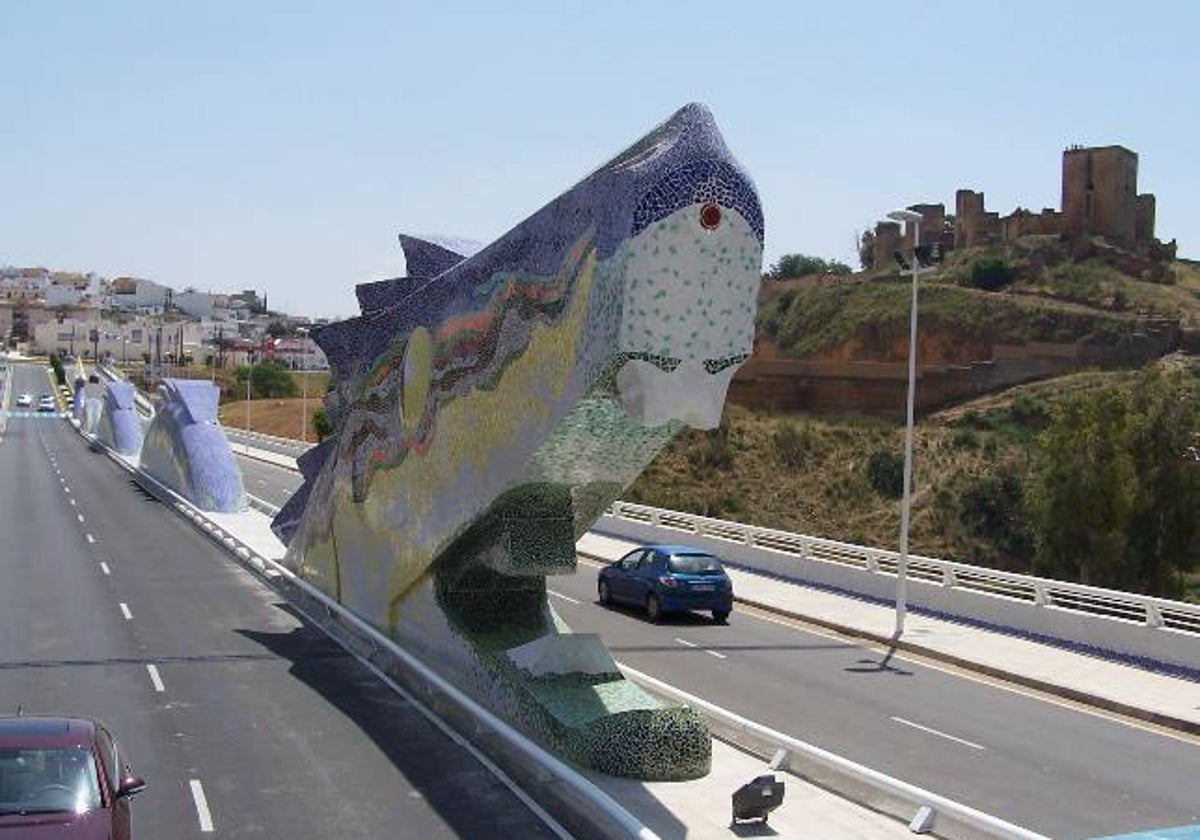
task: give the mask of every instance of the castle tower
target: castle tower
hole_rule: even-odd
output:
[[[1119,145],[1089,148],[1074,147],[1064,151],[1062,169],[1062,204],[1064,233],[1072,237],[1100,235],[1119,243],[1131,244],[1135,241],[1138,215],[1137,186],[1137,154]]]
[[[1154,194],[1142,194],[1137,196],[1137,210],[1135,228],[1135,235],[1137,243],[1151,243],[1155,238],[1156,200]]]
[[[902,237],[900,224],[892,221],[884,222],[876,223],[873,252],[875,269],[890,268],[893,264],[893,253],[901,248]]]

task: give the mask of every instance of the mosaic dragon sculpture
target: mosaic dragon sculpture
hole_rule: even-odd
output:
[[[124,455],[135,456],[140,452],[143,436],[143,426],[135,410],[134,402],[136,390],[130,382],[107,382],[101,400],[101,411],[95,430],[95,434],[105,446]]]
[[[146,432],[140,454],[141,469],[203,510],[218,512],[234,512],[246,509],[247,503],[241,473],[224,432],[218,424],[219,387],[207,381],[168,378],[161,381],[158,391],[161,402]]]
[[[712,742],[702,719],[690,709],[665,707],[625,679],[595,635],[571,633],[547,601],[546,576],[574,572],[577,540],[684,425],[707,429],[718,425],[731,375],[751,351],[762,256],[763,220],[756,189],[724,144],[706,107],[690,105],[489,246],[401,236],[409,277],[358,286],[361,316],[323,328],[314,336],[330,361],[334,377],[324,405],[336,431],[299,461],[306,482],[274,519],[273,529],[288,546],[286,561],[295,572],[377,626],[476,697],[579,763],[613,774],[648,779],[692,778],[708,773]]]

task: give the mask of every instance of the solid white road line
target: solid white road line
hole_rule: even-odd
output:
[[[547,589],[548,594],[577,605],[581,603],[581,601],[575,598],[553,590]]]
[[[680,638],[675,638],[674,641],[680,644],[690,648],[695,648],[699,646],[696,644]]]
[[[120,610],[125,620],[132,620],[132,615],[130,610],[126,603],[120,601],[119,606]]]
[[[147,664],[147,669],[152,683],[156,692],[164,692],[165,688],[158,670],[154,664]]]
[[[89,544],[94,544],[96,541],[92,534],[89,533],[85,535],[86,539]]]
[[[206,798],[200,781],[196,779],[191,779],[189,783],[190,788],[198,816],[200,831],[207,833],[213,832],[213,822]]]
[[[104,575],[108,576],[111,575],[110,569],[106,562],[101,561],[99,565]]]
[[[914,728],[939,737],[964,745],[973,749],[981,751],[986,750],[986,747],[970,741],[953,736],[948,734],[899,717],[894,716],[889,719],[895,722]]]

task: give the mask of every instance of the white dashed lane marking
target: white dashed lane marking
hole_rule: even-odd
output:
[[[944,739],[964,745],[973,749],[981,751],[986,750],[986,747],[975,743],[902,718],[894,716],[890,718],[893,721]]]
[[[126,603],[120,601],[119,606],[120,610],[125,620],[132,620],[132,615],[130,610]]]
[[[112,574],[107,563],[102,561],[99,565],[104,575],[108,576]]]
[[[94,544],[96,541],[92,534],[89,533],[85,535],[86,539],[89,544]]]
[[[147,664],[147,668],[151,681],[156,692],[164,692],[165,688],[157,667],[153,664]]]
[[[191,779],[189,784],[197,813],[201,832],[208,833],[214,831],[212,818],[204,792],[200,781],[196,779]]]

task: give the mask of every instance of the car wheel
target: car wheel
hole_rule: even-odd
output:
[[[729,619],[730,612],[726,610],[714,610],[712,613],[713,620],[718,623],[724,623]]]
[[[600,604],[607,606],[612,603],[608,582],[601,580],[598,585],[598,595]]]
[[[651,622],[658,623],[662,617],[660,600],[657,595],[652,594],[648,596],[646,603],[646,612]]]

